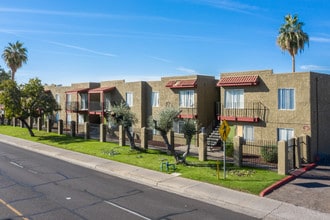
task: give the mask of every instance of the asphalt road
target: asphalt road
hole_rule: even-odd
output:
[[[0,219],[123,219],[127,220],[134,219],[228,219],[254,219],[248,216],[195,200],[183,197],[146,186],[104,174],[32,152],[0,143]]]

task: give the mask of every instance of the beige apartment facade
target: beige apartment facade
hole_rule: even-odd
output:
[[[312,160],[318,154],[330,154],[330,138],[328,126],[330,122],[330,86],[330,75],[311,72],[287,73],[276,74],[271,70],[257,71],[222,73],[218,85],[220,88],[220,95],[221,99],[217,115],[219,120],[226,120],[230,124],[235,135],[241,136],[248,140],[285,140],[302,135],[308,135],[310,138],[310,152]]]
[[[138,121],[132,129],[138,134],[142,127],[148,127],[148,118],[151,116],[155,117],[163,108],[168,107],[176,108],[182,110],[178,120],[174,125],[174,131],[179,134],[184,118],[189,118],[198,121],[197,127],[208,127],[211,129],[216,122],[215,103],[219,101],[219,89],[216,85],[217,81],[213,76],[193,75],[189,76],[171,77],[163,77],[158,81],[147,81],[127,82],[123,80],[104,81],[97,83],[75,83],[70,86],[60,86],[52,85],[45,88],[51,92],[61,107],[55,114],[55,120],[63,119],[65,125],[69,125],[71,121],[76,121],[78,125],[82,126],[85,122],[96,123],[107,123],[106,118],[106,112],[111,111],[111,107],[119,104],[123,101],[127,103],[136,116]]]

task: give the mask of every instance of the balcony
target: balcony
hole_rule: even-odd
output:
[[[66,102],[66,109],[65,109],[66,111],[79,112],[83,112],[88,110],[88,103],[80,104],[80,102]]]
[[[181,112],[178,117],[181,118],[193,119],[197,119],[197,108],[192,108],[180,107],[179,110],[180,108]]]
[[[239,122],[258,122],[261,120],[265,120],[266,113],[267,109],[261,102],[252,102],[250,103],[246,103],[244,104],[244,108],[225,108],[224,104],[217,103],[217,112],[218,120],[236,121]]]
[[[101,102],[95,101],[91,101],[89,105],[89,111],[96,112],[109,111],[111,110],[111,106],[110,103]]]

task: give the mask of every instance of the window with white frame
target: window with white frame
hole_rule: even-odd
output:
[[[283,110],[293,110],[295,107],[295,90],[291,88],[282,88],[278,89],[278,109]]]
[[[80,94],[81,100],[80,105],[80,109],[84,110],[88,109],[88,94],[86,93],[82,93]]]
[[[159,92],[152,92],[151,97],[151,103],[152,107],[159,107]]]
[[[243,109],[244,107],[244,90],[242,89],[229,89],[225,90],[225,108],[234,109]]]
[[[71,114],[67,114],[66,119],[68,124],[69,123],[70,123],[72,119],[71,118]]]
[[[194,90],[183,90],[179,91],[179,105],[180,107],[189,108],[193,108],[194,106]]]
[[[278,128],[278,141],[284,140],[287,141],[291,139],[292,138],[294,138],[294,130],[290,128]]]
[[[254,127],[249,125],[244,125],[243,128],[243,138],[248,141],[253,141],[254,139]]]
[[[126,102],[129,107],[132,107],[133,105],[133,93],[131,92],[126,92]]]

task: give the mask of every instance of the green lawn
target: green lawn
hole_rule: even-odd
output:
[[[33,130],[35,134],[35,137],[30,137],[27,129],[18,127],[6,126],[0,126],[0,133],[7,135],[38,142],[57,147],[92,155],[141,167],[153,170],[160,171],[160,166],[161,160],[166,159],[171,163],[174,163],[174,158],[159,150],[149,149],[143,152],[131,150],[129,146],[119,147],[117,143],[102,142],[102,143],[97,140],[85,140],[82,138],[76,137],[72,137],[65,135],[59,135],[55,133],[48,133],[41,131]],[[175,172],[180,173],[182,177],[210,183],[237,190],[254,194],[258,194],[264,189],[274,183],[283,178],[284,176],[271,171],[253,168],[241,168],[235,167],[231,164],[226,164],[226,179],[224,179],[223,171],[223,167],[220,161],[220,171],[218,176],[216,161],[208,161],[202,162],[194,157],[188,157],[189,166],[180,164],[176,166]]]

